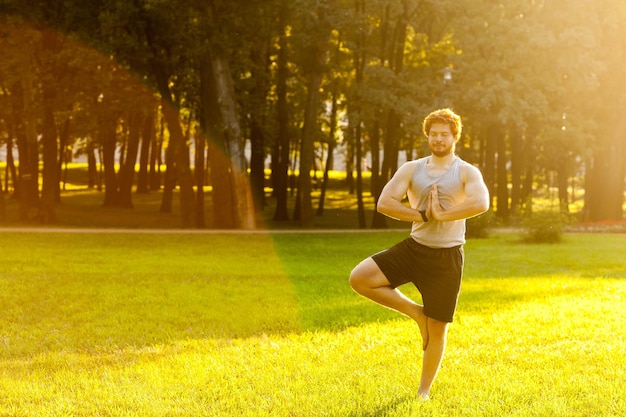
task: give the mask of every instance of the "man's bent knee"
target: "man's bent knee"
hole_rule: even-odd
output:
[[[356,291],[359,292],[359,288],[360,289],[370,288],[369,282],[373,273],[369,264],[372,258],[367,258],[360,263],[351,271],[349,279],[350,286]]]
[[[367,258],[357,265],[351,272],[349,279],[350,286],[357,292],[361,293],[362,291],[387,285],[389,285],[389,283],[384,275],[383,275],[378,266],[371,258]]]
[[[363,274],[359,272],[359,268],[357,265],[351,272],[349,278],[349,283],[352,288],[359,293],[359,289],[362,288],[366,280],[364,275]]]

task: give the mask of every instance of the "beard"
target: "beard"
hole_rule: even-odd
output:
[[[444,157],[450,155],[454,150],[454,146],[446,147],[448,146],[430,146],[430,149],[431,153],[437,157]]]

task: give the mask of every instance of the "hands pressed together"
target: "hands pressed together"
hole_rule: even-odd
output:
[[[439,196],[438,192],[437,185],[433,185],[430,191],[430,195],[427,202],[426,215],[429,220],[442,220],[443,209],[440,204],[439,200]]]

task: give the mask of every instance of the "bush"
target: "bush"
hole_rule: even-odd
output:
[[[567,215],[561,213],[547,212],[545,213],[533,213],[524,218],[522,224],[524,232],[523,240],[528,243],[559,243],[562,239],[563,232],[569,221]]]
[[[493,214],[491,210],[487,212],[475,217],[471,218],[466,221],[466,238],[488,238],[488,230]]]

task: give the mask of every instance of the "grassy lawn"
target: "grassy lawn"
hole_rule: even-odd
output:
[[[553,416],[619,416],[626,408],[624,393],[626,374],[626,266],[623,261],[625,234],[566,235],[560,245],[522,245],[513,234],[496,234],[485,240],[470,240],[466,246],[466,268],[459,308],[450,332],[448,349],[429,402],[415,401],[421,358],[417,325],[356,295],[347,286],[348,271],[361,259],[405,237],[406,232],[231,234],[127,234],[23,233],[4,232],[0,262],[0,416]]]

